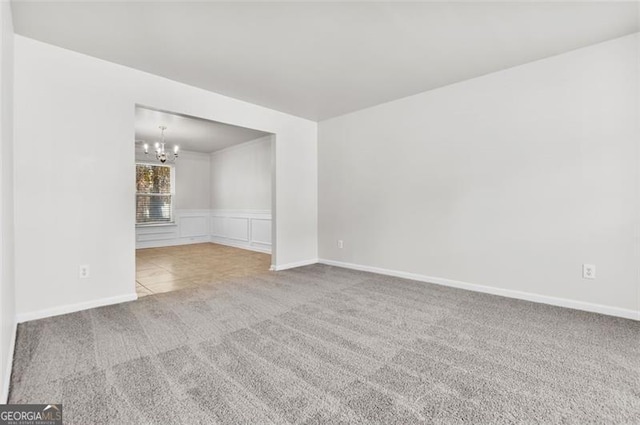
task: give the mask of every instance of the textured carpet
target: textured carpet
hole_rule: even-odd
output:
[[[637,322],[316,264],[302,268],[146,297],[140,300],[27,323],[19,325],[10,397],[12,403],[63,403],[66,424],[163,424],[374,423],[397,424],[430,423],[498,423],[640,424],[640,326]]]

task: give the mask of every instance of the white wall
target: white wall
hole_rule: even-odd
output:
[[[15,78],[16,256],[17,309],[20,321],[28,319],[135,297],[134,238],[134,107],[138,104],[259,130],[276,134],[275,254],[273,260],[279,267],[317,259],[317,123],[230,98],[22,37],[16,35]],[[91,278],[84,280],[77,279],[79,264],[91,265]],[[109,146],[109,155],[104,157],[105,146]]]
[[[266,136],[261,138],[215,152],[211,154],[211,208],[215,210],[271,210],[271,173],[272,169],[271,136]]]
[[[14,269],[14,223],[13,158],[13,48],[14,42],[10,2],[0,2],[0,157],[0,197],[1,201],[0,214],[0,365],[0,403],[6,403],[10,376],[15,336],[15,292]]]
[[[212,242],[235,246],[267,253],[271,253],[272,225],[271,213],[273,156],[272,151],[272,136],[266,136],[258,139],[217,151],[211,154],[211,200],[212,212],[210,228]]]
[[[515,296],[543,295],[535,299],[636,318],[639,305],[638,199],[639,191],[639,38],[636,34],[342,116],[319,123],[319,257],[349,264],[410,273],[448,284],[467,283],[490,286],[484,290]],[[585,280],[580,276],[583,262],[597,265],[597,280]],[[344,249],[337,248],[337,239],[344,239]]]
[[[209,155],[201,153],[182,151],[175,165],[175,209],[206,209],[210,208],[210,164]]]

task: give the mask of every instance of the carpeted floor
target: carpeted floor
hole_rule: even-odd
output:
[[[332,267],[317,265],[257,277],[243,278],[143,298],[137,301],[26,323],[19,326],[10,397],[12,403],[62,403],[66,424],[263,424],[274,423],[497,424],[501,423],[640,424],[640,326],[637,322]]]

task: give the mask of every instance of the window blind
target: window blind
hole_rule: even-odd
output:
[[[136,185],[137,189],[136,198],[136,224],[168,223],[172,221],[172,206],[171,167],[162,165],[140,164],[136,164]]]

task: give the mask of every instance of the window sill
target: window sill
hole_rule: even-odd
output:
[[[164,223],[150,223],[136,224],[135,226],[136,228],[155,227],[166,227],[177,226],[177,223],[173,222],[168,222]]]

